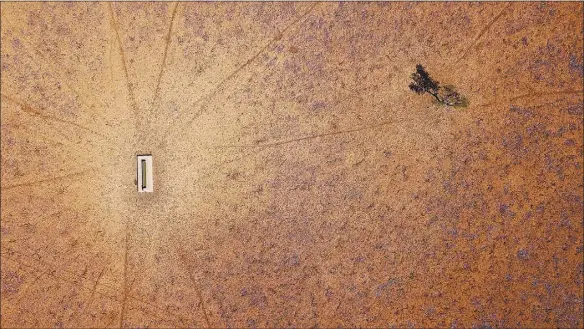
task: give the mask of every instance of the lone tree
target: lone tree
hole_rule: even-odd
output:
[[[410,77],[415,81],[409,84],[409,88],[418,94],[428,93],[434,97],[440,104],[457,107],[465,107],[469,104],[468,99],[457,92],[453,86],[448,85],[441,87],[438,81],[432,79],[422,65],[419,63],[416,67],[416,71]]]
[[[416,72],[412,74],[411,78],[415,81],[409,84],[409,88],[418,94],[422,94],[426,92],[435,97],[438,102],[444,103],[444,100],[440,98],[438,94],[439,88],[440,90],[439,82],[431,78],[428,73],[421,64],[416,64]]]

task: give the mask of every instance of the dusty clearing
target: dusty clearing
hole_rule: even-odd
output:
[[[1,3],[1,243],[1,327],[437,327],[583,327],[583,3],[310,3]],[[438,82],[455,85],[471,102],[466,109],[454,109],[433,104],[431,95],[418,96],[407,88],[417,63],[423,64]],[[154,156],[155,193],[136,193],[136,155],[150,153]]]

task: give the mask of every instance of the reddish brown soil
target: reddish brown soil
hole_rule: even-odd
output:
[[[17,327],[565,327],[583,327],[583,3],[295,3],[1,3],[1,327]],[[411,73],[419,62],[441,83],[453,85],[471,101],[467,108],[446,108],[408,90]],[[154,155],[154,194],[136,193],[135,154]]]

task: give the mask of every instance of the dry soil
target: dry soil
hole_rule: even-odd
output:
[[[583,3],[169,3],[1,3],[1,327],[583,327]],[[468,108],[446,108],[408,90],[411,74],[420,62],[438,82],[456,86],[470,101]],[[136,155],[151,153],[154,160],[154,193],[136,193]]]

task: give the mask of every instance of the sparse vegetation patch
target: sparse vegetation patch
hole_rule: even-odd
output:
[[[418,94],[422,94],[427,93],[433,96],[439,104],[456,107],[464,107],[468,106],[468,99],[460,94],[455,88],[456,87],[450,85],[440,86],[438,81],[431,78],[429,74],[421,64],[417,64],[416,67],[416,71],[411,76],[413,81],[409,86],[410,89]]]

